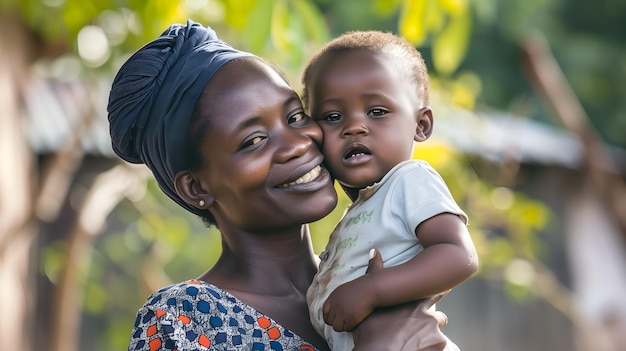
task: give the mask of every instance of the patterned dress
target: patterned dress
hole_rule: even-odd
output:
[[[306,351],[318,351],[312,345],[250,306],[244,303],[225,291],[211,284],[197,280],[191,280],[166,287],[152,294],[142,308],[138,311],[129,346],[128,351],[141,350],[147,351],[166,350],[192,351],[197,350],[242,350],[259,351],[263,350]]]

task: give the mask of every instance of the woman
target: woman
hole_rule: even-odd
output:
[[[186,209],[219,228],[222,236],[222,253],[216,264],[197,279],[166,287],[152,294],[138,313],[128,350],[192,349],[239,350],[329,350],[328,346],[312,327],[308,316],[305,295],[317,268],[306,223],[318,220],[328,214],[336,204],[337,196],[318,147],[322,137],[320,129],[304,112],[299,97],[271,66],[254,55],[234,49],[218,39],[212,30],[188,20],[187,25],[172,25],[162,35],[139,50],[122,66],[113,83],[108,108],[113,150],[130,163],[145,163],[151,170],[163,192]],[[428,314],[424,308],[435,301],[428,301],[423,305],[380,312],[365,320],[355,331],[355,337],[368,338],[367,328],[398,328],[408,336],[372,341],[370,345],[390,345],[388,350],[397,350],[408,341],[414,346],[424,342],[439,347],[440,335],[438,324],[443,315]]]

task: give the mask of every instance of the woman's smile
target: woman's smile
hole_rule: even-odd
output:
[[[328,186],[328,183],[331,183],[331,178],[327,170],[322,166],[322,165],[318,165],[306,173],[295,180],[290,182],[284,183],[278,186],[278,188],[291,191],[298,192],[309,192],[318,190]]]
[[[319,165],[314,168],[302,176],[295,180],[295,181],[279,185],[280,188],[285,188],[296,185],[308,183],[314,180],[320,175],[321,171],[321,166]]]

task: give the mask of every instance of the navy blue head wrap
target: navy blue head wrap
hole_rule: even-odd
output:
[[[184,157],[183,150],[194,108],[201,93],[210,79],[223,65],[236,58],[254,56],[249,53],[237,50],[219,39],[213,30],[198,23],[188,20],[186,25],[178,24],[172,25],[157,38],[134,53],[122,66],[114,79],[110,93],[108,107],[111,139],[114,152],[123,159],[132,163],[145,163],[154,175],[161,189],[171,198],[185,208],[194,213],[201,214],[199,210],[185,203],[177,194],[174,187],[174,176],[182,169]]]

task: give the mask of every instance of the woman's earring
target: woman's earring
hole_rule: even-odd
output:
[[[200,207],[204,207],[205,206],[205,202],[204,200],[200,200],[198,204],[199,204]]]

